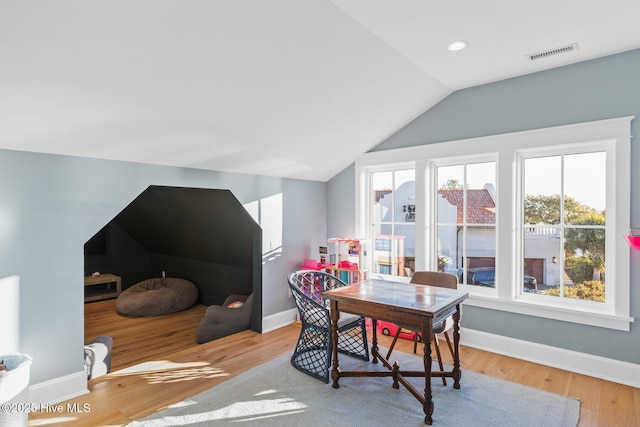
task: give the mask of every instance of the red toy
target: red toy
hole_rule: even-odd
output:
[[[318,271],[323,269],[324,267],[323,265],[314,259],[305,259],[303,264],[299,267],[302,270],[314,270]]]
[[[398,326],[394,323],[377,320],[377,332],[389,336],[395,336],[398,329]],[[402,329],[398,337],[401,338],[413,341],[414,337],[414,332],[410,330],[406,329]],[[366,325],[369,330],[372,330],[372,321],[369,317],[366,320]],[[422,338],[421,333],[418,333],[418,341],[421,342]]]

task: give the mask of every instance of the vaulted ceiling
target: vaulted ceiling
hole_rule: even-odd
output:
[[[0,148],[325,181],[455,90],[595,58],[640,47],[640,31],[637,26],[640,4],[637,0],[516,2],[508,0],[461,1],[390,0],[172,0],[48,1],[0,0]],[[578,49],[532,61],[527,55],[575,44]],[[467,40],[468,48],[452,53],[446,47],[454,40]]]

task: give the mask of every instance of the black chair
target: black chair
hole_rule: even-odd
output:
[[[458,277],[453,274],[441,272],[423,271],[415,271],[409,283],[417,285],[424,285],[454,289],[457,289],[458,283]],[[439,345],[437,335],[443,334],[447,343],[452,357],[454,357],[454,351],[447,331],[452,328],[452,320],[450,316],[449,318],[433,328],[433,342],[440,370],[443,371],[443,364]],[[417,345],[419,338],[418,331],[399,325],[397,331],[389,348],[386,358],[389,359],[402,329],[408,329],[412,330],[413,334],[414,345],[413,352],[417,353]],[[446,385],[446,378],[442,377],[443,385]]]
[[[222,305],[212,305],[208,307],[203,318],[199,324],[196,331],[196,341],[200,344],[212,341],[250,328],[253,302],[253,294],[248,295],[232,294],[227,297]]]
[[[329,274],[320,271],[302,270],[290,274],[287,279],[297,306],[301,321],[301,330],[297,344],[291,359],[292,364],[297,370],[329,383],[332,350],[330,308],[329,300],[322,297],[322,292],[347,285],[343,282]],[[341,312],[338,324],[338,349],[341,353],[367,361],[369,360],[369,354],[364,317]]]

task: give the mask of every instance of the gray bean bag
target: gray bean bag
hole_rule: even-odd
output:
[[[145,280],[134,285],[122,292],[118,297],[116,301],[116,309],[118,313],[135,317],[154,316],[172,313],[184,310],[192,306],[196,303],[198,296],[198,290],[195,284],[187,280],[178,278],[156,278]]]
[[[248,329],[250,325],[252,310],[253,298],[253,294],[248,296],[244,295],[231,295],[226,298],[222,306],[214,305],[208,307],[203,318],[198,327],[196,333],[197,342],[201,344],[207,342]],[[240,301],[243,304],[233,304]]]

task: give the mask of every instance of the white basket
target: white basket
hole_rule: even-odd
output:
[[[21,409],[16,411],[0,412],[0,426],[27,426],[28,413],[22,409],[28,402],[29,396],[30,367],[32,363],[32,358],[26,354],[8,354],[6,355],[0,355],[0,360],[7,367],[7,371],[0,371],[0,404],[8,403],[18,405]]]

